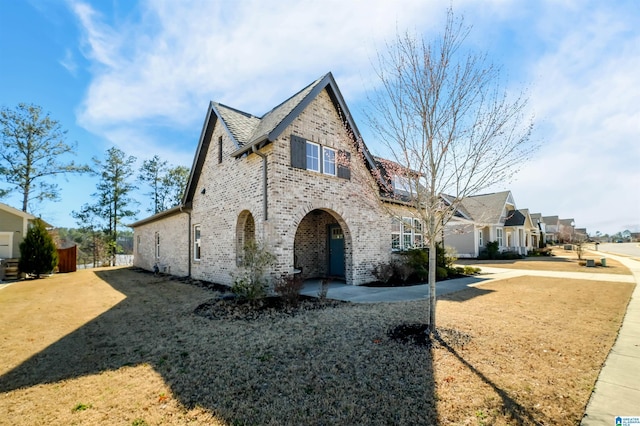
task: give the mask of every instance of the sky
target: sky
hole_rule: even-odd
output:
[[[260,0],[100,0],[4,0],[0,2],[0,107],[14,108],[21,102],[39,105],[67,131],[67,142],[76,144],[75,162],[90,164],[114,145],[141,162],[156,154],[173,165],[191,166],[209,102],[213,100],[259,116],[331,70],[369,149],[376,154],[380,148],[365,123],[366,95],[378,85],[373,66],[377,54],[400,32],[410,31],[431,41],[442,30],[448,5],[472,27],[466,47],[482,52],[502,68],[509,91],[526,91],[535,126],[532,138],[542,147],[524,164],[514,180],[491,189],[496,191],[511,190],[518,208],[528,208],[531,213],[574,219],[576,227],[586,228],[590,235],[640,229],[640,1],[576,0],[559,1],[499,0],[414,1],[402,0],[282,0],[274,3]],[[78,227],[70,212],[93,200],[97,180],[94,176],[57,177],[62,200],[30,205],[30,212],[59,227]],[[139,218],[148,217],[149,198],[142,187],[137,194]],[[20,209],[20,197],[16,194],[0,201]]]

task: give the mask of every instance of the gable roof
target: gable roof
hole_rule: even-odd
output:
[[[507,204],[515,205],[510,191],[504,191],[495,193],[484,194],[466,197],[461,200],[461,204],[466,212],[470,215],[473,220],[482,223],[490,223],[494,224],[499,223],[504,209]]]
[[[524,226],[526,218],[524,214],[519,210],[514,210],[507,218],[505,221],[504,226]]]
[[[282,133],[323,90],[327,90],[331,101],[352,134],[354,140],[361,140],[361,136],[341,94],[333,76],[330,72],[316,80],[262,116],[258,117],[216,102],[210,102],[191,170],[191,172],[183,198],[183,205],[189,206],[194,194],[216,123],[220,121],[237,148],[231,155],[236,158],[261,148],[277,139]],[[370,168],[376,167],[373,157],[363,143],[363,151]]]

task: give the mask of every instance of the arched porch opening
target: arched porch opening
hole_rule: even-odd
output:
[[[236,228],[236,263],[238,266],[242,265],[244,254],[244,249],[247,243],[255,240],[255,222],[251,212],[247,210],[243,210],[238,217]]]
[[[314,209],[304,216],[297,228],[294,243],[294,268],[301,273],[303,279],[328,277],[349,280],[352,270],[352,252],[351,235],[345,222],[336,212],[326,209]]]

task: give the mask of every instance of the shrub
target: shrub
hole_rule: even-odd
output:
[[[289,275],[286,275],[280,278],[274,287],[275,293],[282,297],[286,303],[292,306],[298,305],[297,304],[300,292],[303,286],[303,282],[301,274],[293,274]]]
[[[499,252],[499,246],[497,241],[488,241],[486,244],[486,249],[488,258],[492,260],[498,259],[497,258],[497,256]]]
[[[381,262],[374,266],[372,273],[380,282],[387,283],[391,280],[395,273],[395,268],[393,263]]]
[[[19,246],[21,256],[19,260],[19,268],[21,272],[34,275],[39,279],[41,275],[51,273],[58,264],[58,258],[56,246],[52,238],[45,228],[44,223],[41,219],[36,219],[33,225],[27,232],[26,236]]]
[[[411,267],[413,271],[419,280],[423,280],[428,278],[428,250],[424,249],[412,249],[407,252],[407,265]]]
[[[436,272],[436,276],[437,280],[439,280],[446,279],[448,276],[448,270],[446,267],[438,266],[437,265]]]
[[[481,269],[477,267],[469,266],[465,266],[463,269],[463,273],[466,275],[473,275],[477,274],[481,272]]]
[[[269,285],[269,281],[266,275],[271,266],[275,263],[276,257],[264,247],[259,245],[254,241],[250,241],[244,246],[243,255],[243,261],[238,273],[233,275],[234,281],[231,289],[233,293],[240,297],[251,301],[255,301],[266,297]]]

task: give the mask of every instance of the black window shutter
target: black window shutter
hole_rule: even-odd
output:
[[[302,169],[306,169],[306,140],[298,136],[292,134],[290,138],[290,144],[291,166],[297,168]]]
[[[338,151],[337,168],[337,177],[345,179],[350,179],[350,167],[349,167],[351,156],[349,152],[342,150]],[[346,158],[346,164],[341,164]]]

